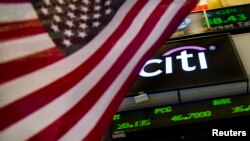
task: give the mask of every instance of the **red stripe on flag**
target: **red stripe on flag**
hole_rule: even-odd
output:
[[[145,1],[138,1],[131,10],[126,16],[116,31],[112,35],[100,48],[97,52],[93,55],[84,63],[72,72],[69,74],[47,86],[11,104],[5,107],[0,110],[1,115],[3,114],[6,116],[0,116],[0,121],[3,121],[4,124],[0,124],[0,130],[2,130],[13,124],[23,118],[27,116],[36,110],[42,107],[48,103],[52,101],[67,91],[75,85],[89,73],[99,62],[112,48],[113,46],[119,39],[128,28],[132,22],[134,18],[145,4]],[[17,113],[14,117],[12,110],[19,111],[23,112]]]
[[[53,63],[61,59],[65,56],[57,47],[55,47],[44,51],[28,56],[14,60],[13,61],[1,64],[0,65],[2,77],[0,79],[0,84],[15,78],[39,69],[43,67]]]
[[[8,23],[0,23],[0,41],[2,41],[17,38],[28,36],[34,35],[46,32],[40,21],[36,19],[32,20],[18,22]]]
[[[147,20],[140,31],[119,58],[112,66],[112,67],[99,82],[98,84],[94,86],[88,94],[78,103],[68,112],[55,122],[42,131],[37,135],[30,139],[33,140],[37,140],[42,138],[44,140],[53,139],[57,139],[61,137],[63,135],[82,118],[102,95],[105,91],[112,83],[115,80],[126,64],[132,57],[144,42],[145,40],[152,30],[165,11],[167,7],[162,7],[162,3],[160,3]],[[60,130],[55,130],[59,128],[57,127],[61,127]],[[172,1],[167,1],[170,2]]]
[[[27,28],[17,29],[13,29],[12,31],[4,32],[0,32],[0,41],[3,41],[12,39],[24,37],[33,35],[40,34],[46,32],[46,30],[42,27],[25,27]]]
[[[138,73],[145,62],[145,60],[149,59],[161,46],[164,41],[169,38],[181,22],[187,15],[182,13],[187,13],[194,7],[190,6],[182,6],[186,8],[181,8],[181,9],[170,23],[165,30],[158,40],[155,43],[144,55],[136,66],[123,85],[112,101],[108,108],[104,113],[102,117],[95,126],[93,130],[88,135],[85,139],[82,140],[87,141],[95,141],[100,140],[103,135],[107,130],[112,121],[113,118],[112,118],[115,113],[116,113],[118,109],[120,104],[129,90],[132,85],[133,85],[135,81],[138,76]],[[101,124],[102,128],[99,128]]]
[[[0,29],[0,33],[2,32],[6,32],[20,29],[32,27],[40,27],[42,26],[41,22],[37,19],[33,19],[33,20],[22,21],[18,22],[2,23],[0,23],[1,28]]]

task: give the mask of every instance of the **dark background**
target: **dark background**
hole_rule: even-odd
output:
[[[168,43],[162,46],[159,50],[151,59],[160,59],[165,60],[165,57],[162,55],[169,50],[183,46],[190,46],[188,45],[206,47],[205,55],[207,62],[208,69],[201,70],[200,67],[198,57],[198,51],[194,50],[188,50],[187,53],[193,53],[194,57],[188,59],[189,66],[193,66],[196,65],[196,70],[189,72],[182,70],[181,64],[181,60],[176,60],[176,55],[180,55],[180,51],[176,52],[172,54],[173,68],[173,74],[165,74],[165,61],[160,64],[153,65],[151,64],[146,67],[145,66],[145,70],[154,71],[160,68],[164,72],[159,75],[152,77],[142,77],[140,76],[132,88],[129,94],[136,94],[142,91],[148,93],[152,93],[165,91],[176,90],[185,88],[196,87],[218,84],[234,82],[247,80],[245,73],[229,35],[227,34],[222,34],[218,35],[215,35],[190,39],[181,40]],[[214,50],[209,50],[209,47],[213,45],[217,48]]]

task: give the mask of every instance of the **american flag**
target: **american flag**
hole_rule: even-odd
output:
[[[122,100],[137,77],[138,72],[144,63],[175,30],[180,23],[196,4],[198,0],[92,0],[35,0],[31,1],[25,0],[0,0],[0,7],[0,111],[0,141],[29,140],[99,140],[110,124],[113,116]]]

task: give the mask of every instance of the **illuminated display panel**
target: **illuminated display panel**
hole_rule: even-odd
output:
[[[208,10],[207,13],[209,23],[211,27],[212,31],[224,30],[228,30],[242,28],[250,27],[250,6],[249,4],[247,5],[238,6],[225,8],[214,10]],[[203,21],[204,26],[207,26],[205,19]]]
[[[141,88],[147,88],[148,91],[160,87],[165,89],[170,85],[183,84],[194,85],[198,85],[202,82],[208,83],[207,80],[212,81],[211,83],[238,81],[247,81],[247,78],[232,44],[228,34],[219,34],[206,37],[195,38],[170,42],[166,48],[160,49],[157,54],[151,58],[155,59],[156,58],[165,61],[164,65],[159,68],[158,63],[150,70],[150,68],[145,69],[146,72],[150,72],[154,71],[161,70],[161,73],[152,75],[160,76],[156,81],[152,82],[145,86],[141,84]],[[208,121],[211,121],[219,119],[224,119],[234,117],[240,117],[246,115],[250,115],[250,95],[245,93],[244,95],[229,97],[223,97],[211,100],[201,101],[160,106],[144,109],[119,112],[114,116],[111,128],[113,138],[124,137],[124,134],[129,133],[135,133],[141,131],[143,132],[147,130],[159,129],[168,127],[169,128],[175,127],[179,125],[186,125]],[[195,65],[198,72],[195,70],[186,72],[183,68],[181,59],[177,59],[182,53],[185,54],[193,54],[193,57],[196,56],[196,62],[191,56],[188,60],[188,67],[191,68]],[[178,63],[171,62],[167,57],[171,57],[173,62],[175,58]],[[199,62],[204,61],[203,52],[206,58],[206,63],[204,64]],[[171,64],[172,68],[166,68],[166,64]],[[182,77],[185,75],[189,75],[183,78],[185,79],[178,78],[178,76]],[[165,84],[169,79],[172,79],[169,84]],[[146,82],[144,77],[140,83]],[[178,86],[174,89],[182,88]],[[174,77],[169,76],[167,75],[174,75]],[[157,61],[152,61],[150,62],[158,62]],[[185,73],[183,74],[177,74],[179,73]],[[137,83],[136,87],[139,87]],[[206,71],[204,72],[199,72],[200,71]],[[221,79],[221,77],[226,79]]]
[[[184,20],[176,31],[173,35],[172,38],[194,35],[205,33],[216,32],[216,31],[225,32],[236,29],[243,28],[249,28],[250,26],[250,4],[245,4],[247,5],[236,6],[211,10],[206,10],[207,15],[209,24],[211,28],[209,29],[206,21],[205,18],[204,12],[200,11],[201,12],[196,12],[189,14],[189,16]],[[243,32],[247,32],[247,30],[245,31],[241,31]]]
[[[232,117],[236,117],[246,115],[250,115],[250,95],[242,95],[244,96],[231,97],[227,97],[193,103],[182,104],[180,105],[170,105],[159,107],[150,108],[141,110],[122,112],[119,113],[115,116],[119,116],[119,119],[114,119],[112,126],[112,133],[114,134],[125,133],[157,128],[173,126],[176,125],[193,123],[206,121],[218,119],[222,119]]]
[[[210,85],[238,82],[243,81],[247,81],[247,77],[238,57],[230,38],[229,34],[220,34],[211,36],[195,38],[170,42],[160,48],[158,52],[150,59],[146,62],[140,73],[140,76],[132,88],[130,94],[132,95],[142,91],[148,94],[166,91],[183,89],[197,87],[204,87]]]

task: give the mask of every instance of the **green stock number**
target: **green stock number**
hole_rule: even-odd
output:
[[[117,125],[117,129],[120,130],[124,129],[133,128],[142,127],[151,125],[151,119],[146,119],[142,120],[139,120],[135,121],[132,123],[126,122],[118,124]]]
[[[209,18],[208,20],[210,25],[215,25],[224,24],[228,24],[234,22],[246,21],[248,19],[246,15],[244,14],[238,14],[236,15],[232,15],[228,17],[227,17],[224,21],[222,17]],[[204,19],[203,24],[206,26],[207,25],[205,20]]]
[[[186,115],[181,115],[183,114],[177,115],[175,115],[170,119],[175,122],[188,120],[195,119],[210,117],[211,117],[212,114],[211,111],[204,111],[200,112],[189,113]]]

